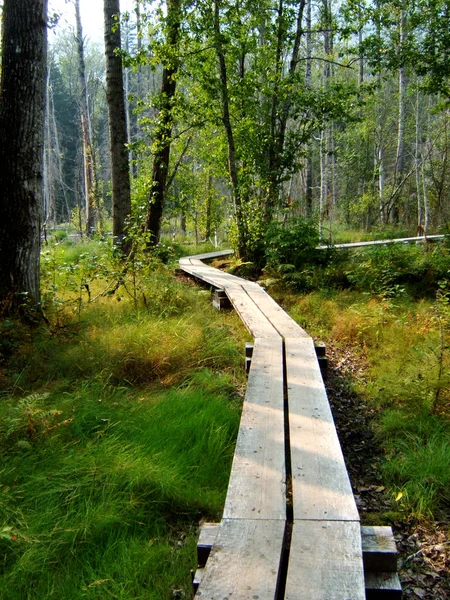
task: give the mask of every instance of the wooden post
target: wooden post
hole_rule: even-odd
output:
[[[324,342],[315,342],[314,346],[315,346],[316,355],[318,360],[321,373],[324,380],[326,380],[328,375],[328,359],[326,356],[326,346]]]
[[[213,306],[218,310],[228,309],[232,307],[231,303],[223,289],[215,289],[213,295]]]
[[[245,346],[245,368],[246,374],[248,374],[250,370],[252,357],[253,355],[253,350],[254,346],[250,343],[246,343]]]

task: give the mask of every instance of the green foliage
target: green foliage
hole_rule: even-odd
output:
[[[399,504],[421,517],[437,517],[440,510],[444,510],[450,506],[450,473],[448,467],[450,456],[450,429],[447,423],[426,413],[411,415],[406,415],[399,411],[389,411],[382,418],[381,439],[386,448],[388,458],[384,466],[384,474],[388,483],[393,487],[393,492]]]
[[[415,296],[435,296],[440,280],[447,277],[450,270],[450,254],[445,246],[437,245],[429,249],[421,245],[393,244],[385,246],[377,246],[359,250],[350,255],[346,275],[349,282],[355,289],[385,296],[398,296],[407,292]]]
[[[300,269],[309,263],[320,262],[323,256],[316,248],[319,243],[319,235],[317,229],[312,223],[300,218],[292,218],[286,221],[271,223],[266,233],[265,240],[265,251],[268,267],[292,266],[296,269]]]
[[[212,393],[192,382],[184,389],[167,392],[133,391],[90,382],[65,393],[36,394],[23,399],[3,399],[0,408],[0,446],[2,450],[0,520],[0,544],[2,559],[0,567],[0,597],[11,598],[102,598],[106,595],[116,598],[168,598],[171,586],[190,594],[190,571],[195,559],[195,524],[202,515],[216,518],[222,507],[239,419],[239,409],[220,390],[220,376]]]
[[[182,284],[152,255],[136,254],[136,263],[123,270],[106,244],[100,242],[66,243],[53,246],[43,257],[49,324],[31,331],[10,321],[2,321],[0,333],[0,451],[2,455],[0,478],[0,598],[151,598],[159,600],[169,597],[173,588],[188,597],[191,593],[190,568],[194,566],[198,521],[203,518],[220,519],[239,422],[240,400],[237,390],[242,383],[242,351],[246,335],[236,315],[214,312],[209,292]],[[79,311],[79,290],[88,283],[92,297],[83,296]],[[112,294],[107,286],[120,276],[120,285]],[[59,302],[57,314],[48,308],[51,300]]]
[[[267,229],[265,236],[265,248],[266,270],[269,276],[275,274],[291,287],[298,290],[312,290],[318,282],[317,276],[319,268],[331,264],[333,255],[332,250],[318,250],[317,246],[320,240],[317,228],[313,223],[301,218],[291,218],[285,221],[271,223]]]

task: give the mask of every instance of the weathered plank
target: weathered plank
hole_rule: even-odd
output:
[[[234,308],[250,333],[255,338],[270,338],[281,339],[278,332],[258,306],[247,293],[243,286],[229,285],[224,287],[228,297],[232,303]]]
[[[388,245],[398,243],[415,243],[432,242],[442,240],[447,236],[444,235],[428,235],[430,236],[425,236],[402,238],[395,239],[379,240],[360,242],[347,243],[337,244],[331,245],[332,248],[347,248],[349,249],[354,248],[367,247],[379,245]],[[316,248],[319,249],[327,249],[331,247],[328,245],[321,245]]]
[[[360,526],[358,522],[346,521],[294,521],[286,586],[285,600],[361,600],[365,599],[363,568],[361,550]]]
[[[223,519],[220,525],[218,536],[213,546],[201,580],[201,584],[196,596],[210,600],[274,600],[276,589],[284,531],[284,522],[276,520],[255,520]]]
[[[197,545],[197,559],[198,567],[203,567],[206,563],[210,553],[212,547],[217,537],[219,529],[219,523],[203,523],[200,529],[198,542]]]
[[[359,517],[329,404],[316,357],[312,339],[311,338],[286,339],[287,382],[289,411],[289,424],[291,451],[294,515],[294,519],[343,520],[358,521]]]
[[[254,347],[252,361],[232,467],[224,511],[224,519],[285,519],[286,498],[285,493],[285,465],[282,348],[282,340],[256,339]]]
[[[397,550],[391,527],[387,526],[362,526],[361,530],[364,567],[365,571],[379,572],[397,572]]]
[[[402,596],[402,589],[398,574],[390,572],[384,573],[378,573],[366,572],[365,575],[366,600],[401,600]]]
[[[180,268],[184,271],[216,287],[223,288],[228,284],[233,284],[241,285],[242,281],[240,278],[208,266],[195,259],[190,259],[187,261],[180,262]]]
[[[227,256],[234,254],[234,250],[228,249],[224,249],[226,250],[219,250],[201,254],[197,254],[192,257],[198,260],[211,260],[215,258],[219,258]],[[184,257],[179,260],[181,261],[191,257]]]
[[[264,314],[270,322],[283,337],[309,337],[307,333],[285,312],[261,286],[257,285],[245,286],[246,292]]]

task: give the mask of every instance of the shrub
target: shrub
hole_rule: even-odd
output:
[[[286,284],[297,290],[310,290],[319,286],[323,277],[322,268],[331,262],[334,254],[331,250],[317,250],[320,239],[316,226],[303,218],[292,218],[286,221],[272,223],[267,230],[265,237],[265,248],[266,270],[281,277]]]

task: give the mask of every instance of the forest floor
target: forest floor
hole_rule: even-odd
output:
[[[450,596],[450,521],[447,515],[439,515],[439,521],[422,521],[405,519],[383,485],[381,471],[383,456],[383,450],[377,440],[375,425],[375,411],[371,409],[352,390],[349,384],[351,378],[363,376],[364,366],[354,357],[349,349],[338,348],[328,345],[327,350],[329,365],[327,384],[328,394],[359,511],[362,524],[383,524],[392,526],[399,554],[399,574],[403,590],[403,597],[409,600],[447,600]]]

